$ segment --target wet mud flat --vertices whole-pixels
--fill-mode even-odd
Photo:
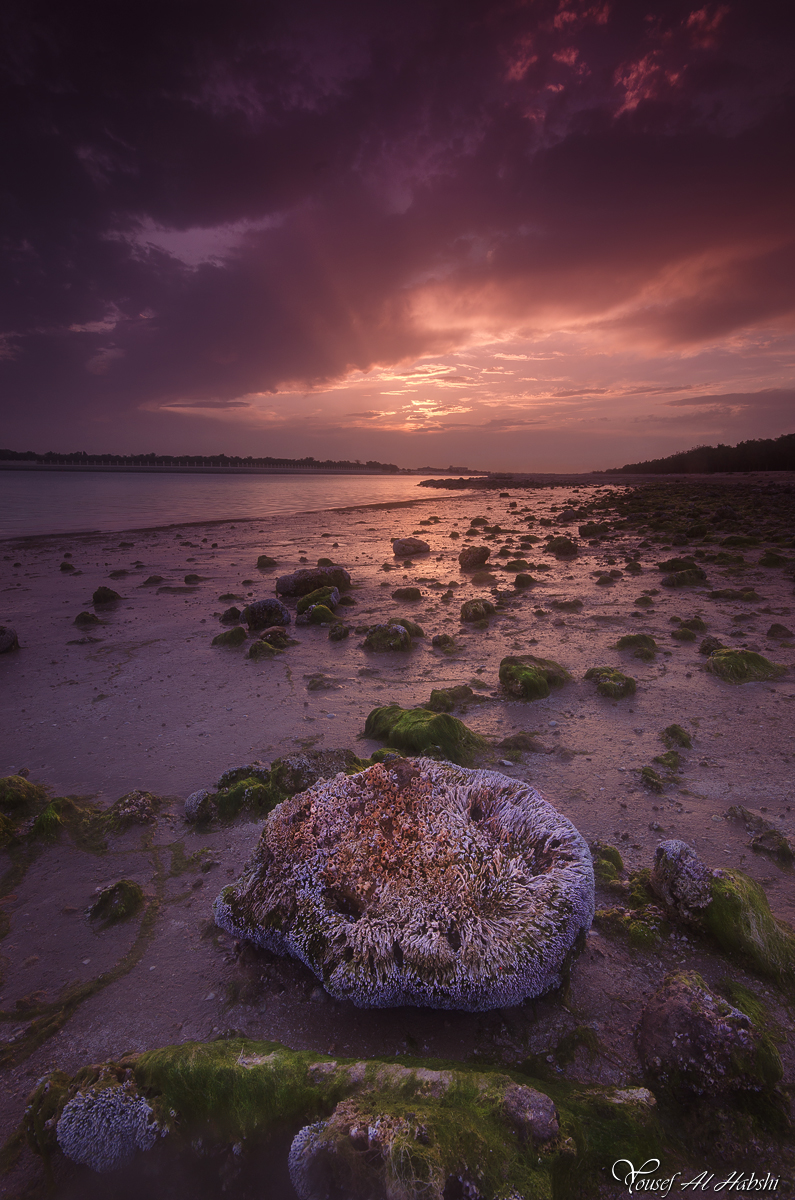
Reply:
[[[18,821],[12,812],[3,855],[0,1032],[7,1195],[33,1195],[45,1187],[44,1162],[17,1133],[27,1098],[40,1078],[171,1046],[250,1039],[336,1059],[442,1062],[513,1073],[567,1102],[565,1088],[646,1088],[636,1031],[651,998],[673,973],[692,972],[735,1007],[752,1002],[781,1059],[783,1076],[762,1105],[734,1106],[728,1117],[708,1099],[687,1108],[690,1142],[681,1142],[682,1109],[659,1098],[656,1117],[691,1164],[714,1157],[792,1175],[789,1097],[793,1080],[791,985],[679,920],[641,887],[661,840],[682,839],[712,868],[740,869],[761,887],[776,918],[795,923],[791,865],[795,686],[793,481],[779,475],[719,482],[650,483],[426,495],[416,504],[119,534],[28,539],[2,545],[2,623],[17,630],[21,649],[0,656],[4,734],[0,775],[22,775],[37,792]],[[597,859],[597,915],[561,989],[515,1007],[475,1013],[414,1008],[364,1009],[331,998],[308,968],[225,935],[212,920],[212,900],[243,870],[267,817],[251,802],[205,823],[185,823],[184,798],[244,764],[262,771],[289,755],[344,747],[364,761],[385,742],[363,734],[374,708],[428,706],[432,692],[447,692],[451,715],[482,739],[471,761],[537,788],[587,839]],[[258,632],[219,620],[229,608],[274,596],[277,577],[323,559],[342,565],[352,577],[346,604],[333,609],[350,633],[332,641],[332,625],[297,624],[297,599],[282,597],[291,614],[286,648],[251,659]],[[565,676],[536,699],[524,698],[500,664],[529,657],[559,665]],[[421,627],[406,651],[365,650],[367,630],[394,620]],[[231,1152],[202,1177],[206,1195],[220,1194],[225,1181],[246,1195],[247,1162]],[[85,1194],[102,1178],[55,1152],[51,1161],[60,1195]],[[115,921],[88,912],[101,892],[122,880],[138,885],[129,914]],[[756,656],[780,669],[732,683],[732,665],[757,664]],[[391,538],[420,537],[430,550],[395,558]],[[461,570],[458,557],[464,547],[489,549],[481,569]],[[191,1176],[188,1156],[169,1184],[174,1196]],[[216,635],[241,627],[239,646],[211,645]],[[121,597],[106,607],[91,601],[100,585]],[[477,619],[461,621],[462,605],[485,601]],[[610,693],[616,674],[634,681],[634,691]],[[707,637],[723,646],[723,660],[700,651]],[[691,745],[665,734],[674,725]]]

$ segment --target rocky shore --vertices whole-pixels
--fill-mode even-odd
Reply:
[[[596,1197],[627,1194],[613,1163],[660,1158],[660,1173],[769,1172],[785,1195],[795,1162],[792,1135],[794,940],[795,480],[781,475],[722,479],[617,481],[501,491],[444,490],[408,504],[114,534],[22,539],[2,544],[0,819],[0,1044],[3,1195],[77,1195],[136,1195],[157,1176],[178,1196],[255,1195],[267,1168],[276,1196]],[[212,903],[243,876],[271,812],[299,812],[303,797],[340,796],[365,771],[402,796],[416,761],[458,763],[520,796],[536,791],[586,845],[596,884],[594,923],[576,939],[556,987],[498,1007],[369,1007],[325,986],[322,958],[285,956],[215,916]],[[398,845],[396,814],[415,810],[395,798],[382,853]],[[470,844],[492,864],[496,853],[480,831]],[[462,948],[449,923],[442,931],[452,956]]]

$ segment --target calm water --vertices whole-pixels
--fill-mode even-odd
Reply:
[[[89,531],[116,531],[186,522],[248,518],[426,497],[429,491],[418,488],[419,476],[292,475],[258,476],[174,474],[63,472],[21,472],[1,470],[0,475],[0,539],[24,535]]]

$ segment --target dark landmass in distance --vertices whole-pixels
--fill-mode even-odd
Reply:
[[[676,474],[748,471],[795,470],[795,432],[772,439],[757,439],[741,442],[734,446],[720,444],[716,447],[702,445],[664,458],[645,461],[607,470],[605,474]]]

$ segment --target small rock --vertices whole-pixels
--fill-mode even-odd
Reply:
[[[430,553],[430,547],[428,543],[420,539],[412,537],[396,538],[392,543],[392,549],[393,553],[396,558],[406,558],[416,554]]]

